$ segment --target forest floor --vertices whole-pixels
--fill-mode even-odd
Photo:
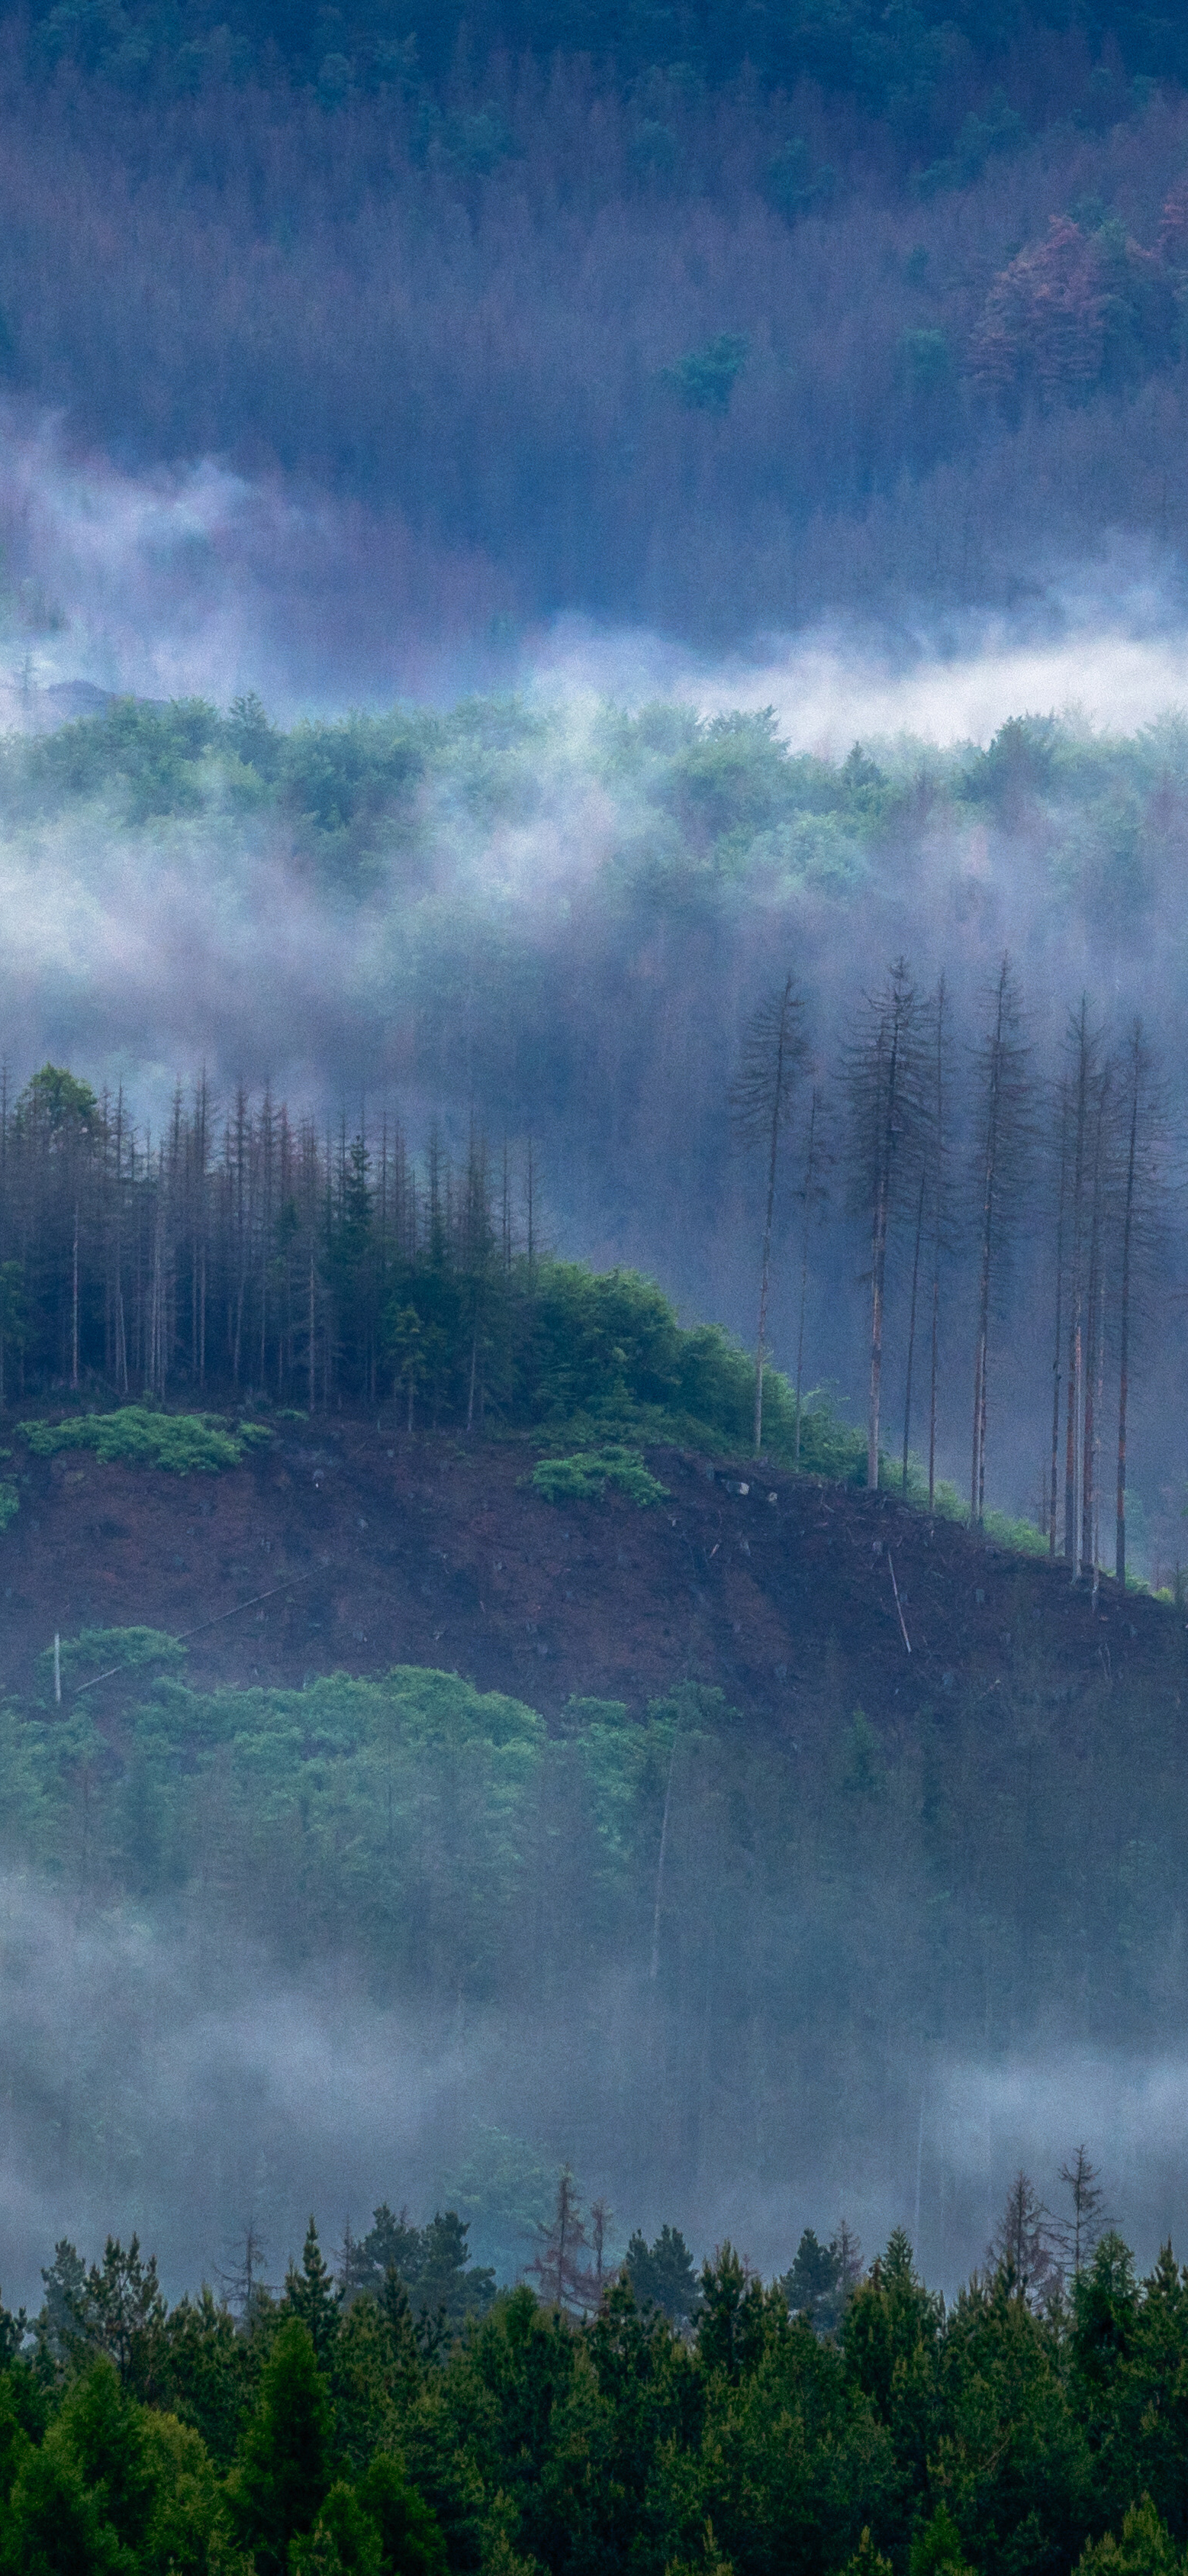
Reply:
[[[527,1702],[555,1720],[571,1694],[625,1701],[635,1712],[685,1678],[721,1687],[731,1704],[794,1735],[825,1695],[893,1730],[927,1706],[1029,1684],[1047,1698],[1077,1697],[1088,1682],[1143,1681],[1188,1696],[1188,1637],[1183,1612],[1103,1579],[1097,1600],[1060,1565],[1008,1552],[891,1498],[660,1448],[646,1452],[670,1499],[643,1511],[623,1496],[555,1507],[524,1484],[536,1454],[518,1443],[378,1431],[371,1421],[282,1427],[238,1469],[207,1477],[104,1464],[78,1450],[26,1462],[19,1515],[0,1539],[0,1687],[24,1691],[54,1632],[141,1624],[192,1636],[187,1655],[192,1684],[293,1685],[324,1671],[372,1673],[403,1662],[442,1668]]]

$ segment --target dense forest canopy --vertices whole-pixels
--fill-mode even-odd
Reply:
[[[605,2259],[605,2208],[584,2209],[566,2168],[527,2283],[494,2302],[465,2262],[465,2229],[439,2211],[423,2231],[382,2204],[365,2239],[347,2237],[332,2269],[312,2220],[280,2290],[266,2287],[251,2230],[232,2300],[204,2288],[169,2307],[151,2258],[111,2237],[90,2267],[66,2239],[43,2270],[44,2301],[35,2320],[2,2311],[0,2496],[4,2563],[15,2571],[111,2568],[123,2576],[252,2569],[256,2576],[463,2576],[463,2571],[739,2570],[739,2576],[893,2576],[927,2568],[1001,2576],[1175,2576],[1184,2564],[1183,2385],[1187,2280],[1169,2243],[1141,2281],[1124,2238],[1105,2225],[1101,2182],[1081,2149],[1062,2170],[1068,2203],[1054,2223],[1020,2172],[981,2269],[949,2306],[921,2280],[903,2227],[868,2268],[848,2229],[824,2245],[807,2229],[786,2272],[765,2285],[727,2241],[696,2272],[680,2231],[633,2235],[621,2275]],[[421,2297],[436,2252],[437,2312]]]
[[[891,622],[992,599],[1026,611],[1114,538],[1149,547],[1174,595],[1185,534],[1181,485],[1165,466],[1184,436],[1186,57],[1179,13],[1110,8],[685,7],[675,10],[195,10],[67,5],[8,19],[0,56],[0,367],[10,400],[6,436],[33,435],[5,515],[19,631],[44,659],[73,618],[77,668],[103,679],[133,650],[136,609],[114,616],[102,596],[111,561],[67,505],[66,542],[46,501],[76,459],[141,475],[112,520],[132,547],[160,467],[200,474],[169,548],[198,593],[227,565],[203,511],[208,466],[243,478],[233,585],[252,598],[244,658],[258,681],[273,610],[293,598],[308,647],[289,653],[290,685],[324,701],[328,656],[370,692],[442,651],[505,670],[541,623],[568,609],[705,640],[790,628],[843,607]],[[37,436],[52,413],[59,454]]]
[[[968,0],[923,0],[909,12],[892,12],[879,0],[802,0],[795,6],[740,7],[737,0],[684,0],[680,8],[645,12],[624,5],[559,7],[551,0],[451,0],[444,6],[409,0],[356,0],[331,12],[302,0],[235,0],[231,9],[190,5],[183,15],[147,0],[95,12],[55,0],[38,0],[31,14],[34,59],[49,68],[70,60],[123,85],[193,88],[224,71],[317,83],[324,100],[337,104],[348,87],[435,85],[452,72],[460,46],[482,70],[501,56],[587,55],[628,82],[675,65],[683,75],[719,85],[747,67],[783,89],[809,78],[831,91],[855,94],[873,113],[911,113],[923,124],[936,94],[958,69],[977,72],[1007,60],[1040,34],[1074,35],[1093,55],[1113,47],[1129,71],[1159,80],[1188,77],[1183,33],[1174,11],[1143,8],[1128,0],[1003,0],[979,10]]]

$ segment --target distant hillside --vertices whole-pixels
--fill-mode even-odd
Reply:
[[[321,662],[346,650],[382,692],[393,668],[393,600],[401,669],[450,645],[472,668],[509,672],[538,621],[568,610],[704,640],[790,627],[846,606],[913,634],[920,605],[998,601],[1029,611],[1072,556],[1097,556],[1107,530],[1145,539],[1169,562],[1185,549],[1185,493],[1166,462],[1184,443],[1186,51],[1182,14],[1127,9],[800,7],[420,7],[169,9],[45,6],[0,27],[0,385],[88,451],[134,471],[214,457],[248,479],[236,548],[254,618],[307,562]],[[17,637],[51,647],[72,613],[38,507],[14,495],[6,532]]]

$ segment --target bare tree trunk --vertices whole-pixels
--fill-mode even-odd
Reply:
[[[1129,1078],[1130,1090],[1127,1153],[1122,1232],[1119,1334],[1119,1407],[1117,1457],[1115,1574],[1119,1587],[1124,1590],[1126,1579],[1126,1469],[1132,1251],[1139,1114],[1142,1067],[1142,1023],[1135,1022],[1129,1050]]]
[[[1107,1134],[1110,1100],[1110,1070],[1107,1066],[1099,1087],[1095,1117],[1084,1355],[1081,1529],[1081,1571],[1091,1576],[1095,1567],[1096,1379],[1098,1369],[1104,1246]]]
[[[801,1442],[803,1359],[806,1311],[809,1232],[816,1175],[817,1128],[821,1104],[821,1092],[815,1085],[811,1097],[804,1184],[804,1218],[798,1328],[795,1398],[794,1471],[798,1470]]]
[[[904,1431],[902,1461],[901,1494],[906,1498],[907,1488],[911,1406],[919,1273],[924,1214],[927,1166],[922,1164],[920,1181],[913,1261],[905,1392]]]
[[[1064,1264],[1064,1231],[1067,1178],[1068,1104],[1067,1091],[1062,1089],[1060,1164],[1056,1250],[1056,1286],[1053,1364],[1053,1400],[1050,1475],[1049,1542],[1049,1558],[1054,1561],[1056,1553],[1062,1341],[1062,1299]]]
[[[79,1213],[77,1197],[74,1204],[73,1225],[72,1272],[72,1351],[71,1382],[72,1390],[77,1391],[79,1382]]]
[[[881,1174],[876,1197],[872,1242],[872,1326],[868,1430],[867,1489],[874,1492],[878,1489],[879,1445],[884,1289],[888,1210],[887,1206],[888,1188],[886,1177]]]
[[[1082,1275],[1084,1204],[1084,1160],[1091,1045],[1088,1027],[1087,1000],[1083,997],[1074,1031],[1077,1055],[1072,1212],[1072,1267],[1070,1283],[1069,1360],[1067,1376],[1064,1541],[1065,1562],[1077,1568],[1076,1514],[1077,1508],[1078,1427],[1080,1415],[1082,1363]]]
[[[772,1231],[779,1150],[789,1084],[803,1042],[797,1043],[796,1023],[801,1006],[794,996],[794,978],[789,974],[778,1000],[760,1007],[745,1044],[743,1069],[733,1097],[742,1132],[752,1128],[758,1116],[766,1129],[767,1173],[757,1333],[754,1421],[754,1454],[759,1457],[762,1447],[763,1387],[765,1365]]]
[[[930,1514],[934,1511],[939,1338],[940,1271],[945,1211],[945,1146],[946,1142],[944,1060],[946,988],[943,976],[939,979],[936,994],[936,1049],[932,1147],[933,1157],[934,1207],[931,1315],[928,1506]]]

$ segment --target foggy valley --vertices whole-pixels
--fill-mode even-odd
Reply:
[[[610,5],[37,0],[0,17],[0,2571],[170,2576],[1181,2576],[1188,2549],[1186,1940],[1188,1008],[1188,47],[1178,21],[1116,1]]]

